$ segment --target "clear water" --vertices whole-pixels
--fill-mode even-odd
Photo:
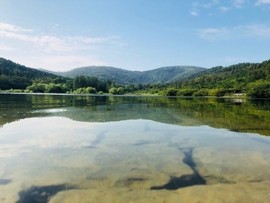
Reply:
[[[270,100],[200,99],[170,98],[158,97],[123,97],[48,95],[0,95],[0,202],[168,202],[270,202],[270,130]]]

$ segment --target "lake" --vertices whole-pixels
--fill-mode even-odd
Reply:
[[[20,203],[43,202],[124,202],[270,202],[270,100],[199,98],[136,97],[130,96],[30,95],[0,94],[0,202],[16,202]]]

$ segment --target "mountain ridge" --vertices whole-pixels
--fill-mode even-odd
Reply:
[[[155,69],[143,71],[133,71],[114,67],[108,66],[87,66],[73,69],[69,71],[63,72],[50,72],[64,77],[74,78],[81,75],[88,76],[92,76],[102,80],[110,80],[115,82],[120,85],[133,84],[137,84],[166,83],[175,82],[182,79],[192,76],[192,75],[206,70],[205,68],[193,66],[168,66],[162,67]]]

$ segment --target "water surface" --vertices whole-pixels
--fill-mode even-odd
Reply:
[[[270,202],[270,136],[270,124],[269,100],[199,99],[152,97],[117,97],[95,96],[39,95],[0,95],[0,202],[165,202]]]

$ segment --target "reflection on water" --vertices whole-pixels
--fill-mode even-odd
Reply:
[[[185,126],[204,125],[208,125],[217,128],[224,128],[238,132],[247,132],[258,133],[262,135],[270,135],[270,104],[269,100],[226,99],[206,98],[177,98],[155,97],[119,97],[97,96],[79,96],[57,95],[0,95],[0,126],[23,118],[46,116],[61,116],[71,118],[72,120],[94,122],[101,122],[116,121],[134,119],[145,119],[165,123]]]
[[[200,202],[270,202],[270,192],[270,142],[269,137],[260,135],[269,135],[269,103],[265,101],[242,101],[207,99],[191,99],[132,97],[109,97],[21,95],[0,95],[1,124],[0,135],[0,202],[132,202]]]
[[[5,185],[10,183],[12,181],[9,179],[0,179],[0,185]]]

